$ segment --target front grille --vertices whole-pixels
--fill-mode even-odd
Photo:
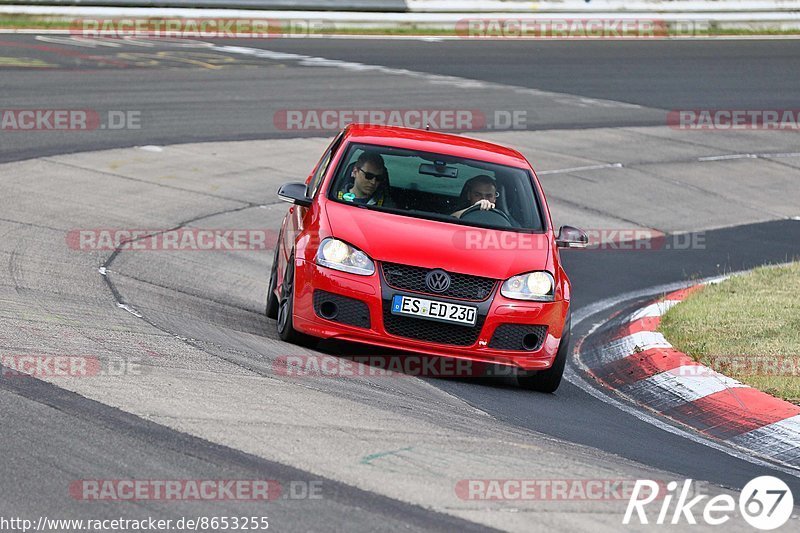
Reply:
[[[332,321],[359,327],[369,329],[371,326],[370,315],[368,305],[364,302],[359,300],[320,290],[315,290],[313,294],[313,306],[316,314],[321,317]],[[336,305],[336,312],[334,316],[324,316],[322,308],[324,303],[330,303]]]
[[[393,335],[440,344],[463,346],[470,346],[476,343],[486,317],[478,315],[475,327],[443,323],[438,321],[434,321],[392,314],[390,300],[383,300],[383,314],[384,326],[387,332]]]
[[[451,285],[446,291],[439,293],[432,292],[426,285],[425,278],[432,269],[392,263],[383,263],[382,268],[384,277],[388,285],[396,289],[413,291],[437,296],[454,298],[475,301],[482,301],[487,299],[494,290],[495,280],[488,278],[448,272],[451,278]]]
[[[490,348],[506,350],[533,351],[539,350],[544,342],[547,326],[539,325],[511,324],[501,324],[496,329],[489,343]],[[526,337],[529,336],[526,343]]]

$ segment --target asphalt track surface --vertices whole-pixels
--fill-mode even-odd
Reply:
[[[329,58],[371,63],[432,73],[466,77],[518,86],[633,103],[653,108],[672,109],[718,108],[781,109],[795,105],[796,70],[800,67],[800,41],[607,41],[596,42],[580,41],[527,41],[501,40],[444,41],[436,43],[412,41],[401,47],[389,42],[354,44],[350,41],[333,41],[324,45],[324,56]],[[284,39],[268,45],[275,50],[322,55],[323,50],[310,39],[294,43]]]
[[[4,162],[58,154],[146,144],[167,144],[193,141],[296,137],[298,133],[277,130],[272,122],[275,110],[332,106],[377,108],[403,105],[411,94],[391,89],[394,81],[378,74],[305,69],[288,62],[243,59],[235,68],[213,69],[173,60],[136,57],[113,57],[114,65],[97,59],[112,52],[93,49],[89,57],[76,56],[74,47],[36,41],[30,36],[1,36],[3,56],[46,61],[54,68],[4,67],[0,81],[0,108],[70,107],[141,110],[145,128],[113,134],[62,135],[20,132],[2,135],[0,161]],[[380,65],[637,104],[642,108],[580,111],[566,109],[543,115],[533,128],[639,125],[664,125],[664,111],[676,108],[795,108],[800,41],[710,42],[559,43],[278,40],[240,45]],[[56,500],[53,479],[73,480],[75,472],[126,468],[132,473],[151,468],[163,477],[308,479],[302,471],[182,434],[41,382],[1,379],[4,460],[0,469],[4,486],[3,513],[18,516]],[[596,399],[568,381],[553,396],[533,395],[499,382],[428,380],[436,386],[513,426],[596,448],[640,463],[735,489],[770,470],[660,430]],[[778,221],[705,232],[706,249],[635,254],[619,252],[565,253],[565,264],[574,285],[576,311],[601,300],[649,287],[789,260],[800,254],[800,222]],[[291,501],[279,502],[269,515],[294,530],[320,529],[395,530],[402,528],[435,530],[480,529],[465,521],[333,482],[335,497],[304,505],[300,514]],[[478,108],[501,109],[488,90],[470,103]],[[166,517],[176,512],[167,506],[141,505]],[[414,105],[437,102],[438,94],[420,94]],[[782,476],[799,495],[799,479]],[[239,512],[234,504],[221,504],[217,511]],[[578,326],[576,334],[587,333],[589,321]],[[31,443],[41,446],[31,458]],[[611,312],[631,302],[620,302]]]
[[[519,392],[512,388],[484,387],[445,381],[440,386],[508,422],[520,425],[570,441],[584,444],[697,479],[704,479],[729,487],[739,487],[765,470],[672,435],[655,430],[648,438],[642,438],[640,425],[631,426],[631,417],[611,406],[601,406],[573,383],[563,382],[556,395],[542,398],[541,408],[520,411],[516,399]],[[696,250],[643,253],[617,251],[593,252],[590,259],[573,250],[563,254],[566,269],[574,284],[576,309],[626,293],[685,280],[688,273],[702,278],[749,269],[762,264],[784,262],[798,254],[797,240],[800,236],[800,225],[793,221],[777,222],[737,227],[707,232],[707,247],[701,254]],[[610,307],[602,316],[607,316],[643,299],[635,298]],[[578,337],[587,333],[594,321],[588,320],[574,330]],[[800,487],[795,478],[790,485]]]
[[[64,37],[0,35],[0,49],[5,59],[1,83],[3,104],[20,108],[89,108],[103,113],[108,110],[134,110],[140,114],[142,129],[115,131],[113,135],[98,131],[69,136],[19,132],[6,136],[0,146],[0,162],[64,153],[148,144],[168,144],[202,141],[297,137],[320,132],[288,131],[274,126],[274,113],[288,109],[343,109],[442,108],[442,94],[422,90],[419,83],[377,73],[362,73],[330,68],[299,67],[294,61],[264,60],[194,47],[83,47],[52,42]],[[233,45],[378,65],[600,99],[636,104],[639,108],[553,106],[529,96],[476,91],[470,93],[470,109],[478,108],[491,116],[494,110],[526,110],[529,116],[527,129],[538,129],[664,125],[668,109],[791,109],[796,103],[797,73],[800,69],[800,40],[738,41],[578,42],[450,41],[433,42],[358,40],[275,39],[271,40],[212,41],[217,46]]]

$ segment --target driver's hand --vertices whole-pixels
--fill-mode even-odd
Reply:
[[[481,210],[488,210],[493,209],[495,208],[495,204],[486,199],[482,199],[477,202],[473,205],[479,205]]]

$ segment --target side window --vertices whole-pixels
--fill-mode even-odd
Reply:
[[[315,196],[330,162],[332,151],[329,149],[320,161],[313,177],[308,187],[307,196],[311,198]]]
[[[342,137],[341,133],[332,143],[327,150],[320,161],[307,189],[307,196],[311,198],[315,196],[324,177],[334,154],[338,148]]]

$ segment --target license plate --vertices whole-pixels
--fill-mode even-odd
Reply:
[[[394,314],[412,316],[420,318],[464,325],[473,327],[476,323],[477,308],[473,306],[469,306],[431,300],[409,296],[399,295],[393,295],[392,306],[391,312]]]

